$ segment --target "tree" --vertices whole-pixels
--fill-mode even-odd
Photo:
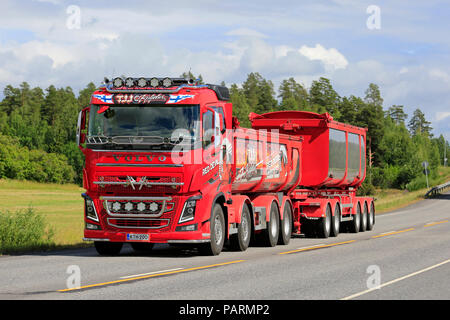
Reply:
[[[428,137],[430,138],[434,135],[430,132],[432,131],[431,122],[427,121],[424,114],[420,109],[416,109],[414,112],[412,117],[408,124],[408,127],[412,136],[415,136],[423,133],[424,134]]]
[[[95,84],[91,82],[84,88],[85,89],[80,90],[78,98],[77,98],[80,109],[87,107],[90,103],[91,98],[92,94],[96,89],[97,88]]]
[[[298,83],[292,77],[282,81],[279,89],[279,93],[278,97],[282,99],[279,107],[280,110],[306,110],[308,103],[308,93],[306,89],[302,85]]]
[[[309,102],[312,108],[315,112],[320,111],[321,106],[337,120],[339,120],[340,116],[339,110],[338,106],[340,101],[340,97],[336,91],[333,88],[329,79],[320,76],[319,80],[313,81],[311,87],[309,91]]]
[[[375,84],[371,83],[365,93],[364,103],[357,112],[355,124],[359,126],[368,128],[367,137],[367,141],[368,153],[373,155],[375,165],[380,164],[380,155],[378,150],[378,146],[384,134],[384,114],[382,105],[383,101],[380,94],[379,87]]]
[[[250,111],[250,107],[245,96],[242,89],[239,89],[237,85],[233,84],[230,89],[230,101],[233,107],[233,116],[237,118],[240,122],[240,126],[250,128],[251,124],[248,118]]]
[[[250,73],[245,81],[242,86],[244,94],[250,107],[250,111],[258,113],[264,113],[272,111],[277,110],[277,100],[274,98],[275,94],[272,81],[264,79],[259,73]]]
[[[387,115],[397,124],[404,124],[406,119],[407,119],[408,115],[404,112],[403,108],[405,108],[401,105],[394,105],[388,108]]]

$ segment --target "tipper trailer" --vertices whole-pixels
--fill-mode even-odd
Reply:
[[[216,85],[202,85],[183,78],[116,78],[111,81],[105,78],[105,84],[93,93],[90,105],[80,112],[77,133],[78,144],[85,157],[83,177],[85,208],[84,240],[93,241],[99,254],[118,254],[124,243],[129,242],[135,250],[150,250],[154,243],[197,246],[203,254],[218,255],[226,244],[237,250],[246,250],[251,240],[267,246],[288,244],[293,234],[304,234],[322,237],[337,236],[344,226],[352,232],[371,230],[375,222],[375,210],[373,198],[356,196],[356,191],[365,179],[366,165],[365,145],[367,130],[334,121],[328,113],[321,114],[299,111],[285,111],[248,115],[253,128],[242,128],[233,116],[228,88]]]

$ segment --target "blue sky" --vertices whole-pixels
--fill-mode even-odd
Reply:
[[[133,76],[177,76],[190,69],[196,74],[201,73],[207,82],[242,83],[249,72],[260,72],[264,77],[273,81],[276,88],[283,79],[293,77],[307,87],[321,76],[327,77],[341,96],[355,95],[362,97],[370,82],[380,86],[385,109],[394,104],[403,105],[410,116],[416,108],[420,108],[432,124],[435,136],[442,134],[450,141],[450,21],[450,5],[448,1],[431,0],[427,1],[321,0],[317,1],[232,1],[151,1],[1,0],[0,5],[0,90],[9,83],[16,86],[25,80],[33,86],[70,86],[76,90],[84,88],[89,81],[100,83],[103,77],[123,74]],[[366,24],[374,11],[366,11],[373,4],[379,9],[380,29],[369,29]]]

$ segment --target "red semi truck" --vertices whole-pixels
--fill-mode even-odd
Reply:
[[[299,111],[285,111],[248,115],[253,129],[242,128],[233,116],[228,88],[216,85],[201,85],[191,80],[180,78],[116,78],[111,81],[105,78],[105,84],[93,93],[90,105],[81,111],[78,120],[77,141],[85,157],[83,177],[85,208],[84,240],[93,241],[100,255],[118,255],[124,243],[129,242],[135,250],[150,250],[154,243],[197,246],[203,254],[218,255],[226,244],[237,250],[246,250],[251,240],[267,246],[286,245],[293,234],[324,237],[337,236],[343,227],[353,232],[371,230],[375,222],[374,198],[356,196],[356,191],[365,178],[366,166],[365,144],[367,130],[334,121],[330,115]]]

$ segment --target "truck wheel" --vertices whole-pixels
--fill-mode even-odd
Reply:
[[[353,215],[353,219],[354,220],[350,221],[350,232],[355,233],[359,232],[360,228],[361,216],[361,207],[359,202],[357,205],[356,213]]]
[[[98,253],[99,254],[103,256],[114,256],[119,254],[122,248],[123,244],[124,243],[118,242],[111,242],[95,241],[94,244],[95,248]]]
[[[365,202],[363,211],[361,215],[360,231],[362,232],[366,231],[367,228],[368,212],[367,204]]]
[[[290,241],[290,240],[292,233],[292,210],[289,202],[286,202],[283,214],[283,220],[281,221],[280,232],[278,243],[278,244],[283,245],[287,245]]]
[[[367,230],[372,230],[375,223],[375,212],[374,203],[372,202],[370,206],[370,210],[368,215],[367,224]]]
[[[134,251],[139,252],[148,252],[152,250],[154,245],[153,243],[149,243],[141,242],[143,243],[136,242],[132,242],[134,243],[130,243],[130,244]]]
[[[331,229],[330,236],[334,237],[338,236],[338,235],[340,231],[340,220],[341,212],[339,203],[337,203],[335,209],[334,214],[332,218],[332,224]]]
[[[241,221],[238,227],[238,233],[233,235],[230,240],[231,242],[231,247],[233,250],[244,251],[248,248],[250,242],[251,236],[251,227],[250,212],[247,204],[244,204],[243,209],[241,215]]]
[[[332,218],[331,209],[330,205],[327,205],[325,217],[320,218],[317,222],[316,229],[317,227],[317,233],[320,238],[328,238],[330,234],[331,230],[331,222]]]
[[[214,206],[212,214],[210,221],[210,243],[202,244],[199,248],[200,253],[207,255],[216,255],[220,254],[222,250],[224,245],[225,235],[225,222],[222,208],[220,204],[216,203]]]
[[[267,228],[263,230],[259,236],[260,243],[265,246],[272,247],[276,246],[278,241],[279,233],[279,211],[278,206],[274,200],[271,205],[270,214],[270,219],[267,224]]]

